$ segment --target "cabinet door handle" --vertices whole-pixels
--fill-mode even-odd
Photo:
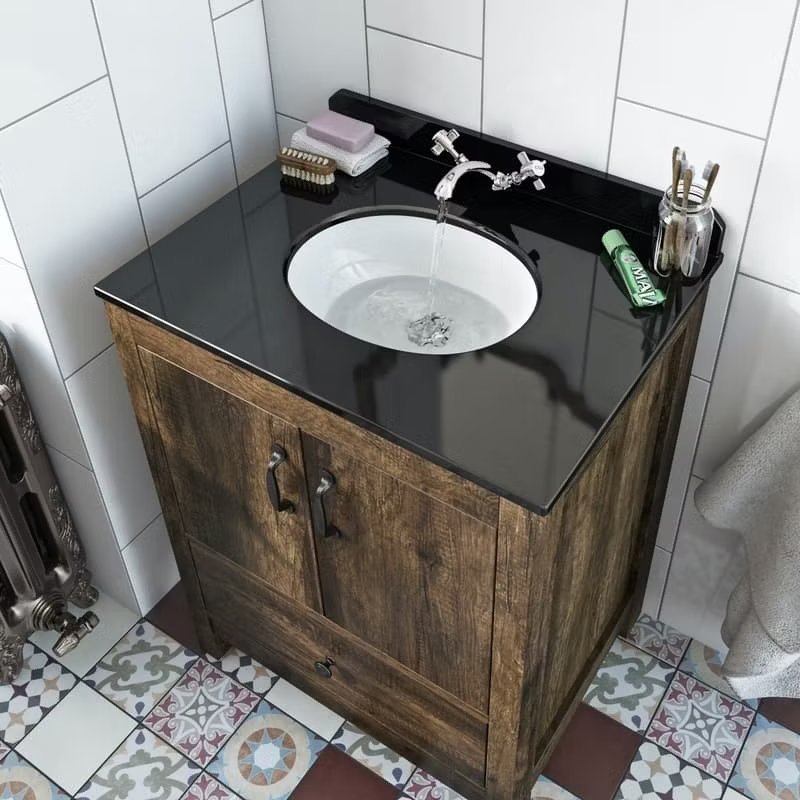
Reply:
[[[316,535],[322,538],[341,537],[341,531],[336,527],[328,523],[326,513],[324,502],[325,495],[334,490],[336,485],[336,481],[333,475],[326,470],[322,470],[320,474],[320,480],[312,499],[312,522]]]
[[[273,445],[269,462],[267,466],[266,475],[267,492],[269,500],[274,509],[279,512],[294,512],[295,508],[294,504],[287,500],[281,498],[276,476],[276,470],[279,465],[288,462],[288,456],[284,448],[279,445]]]

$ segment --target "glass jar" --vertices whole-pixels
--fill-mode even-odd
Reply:
[[[654,249],[653,264],[656,271],[662,275],[668,275],[679,270],[686,277],[695,278],[701,275],[707,260],[714,222],[714,213],[711,205],[710,198],[704,201],[705,187],[697,184],[690,185],[688,203],[684,203],[683,183],[679,182],[677,201],[672,196],[672,186],[667,189],[659,205],[659,222]]]

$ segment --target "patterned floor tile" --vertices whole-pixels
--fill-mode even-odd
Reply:
[[[736,699],[755,709],[758,705],[758,699],[741,699],[721,674],[721,669],[723,658],[719,652],[694,639],[689,646],[679,667],[683,671],[690,674],[711,687]]]
[[[43,718],[69,691],[77,681],[76,677],[61,665],[31,643],[27,641],[23,648],[23,665],[18,677],[10,684],[0,685],[0,738],[13,746],[35,727]]]
[[[677,672],[646,734],[647,739],[651,740],[719,779],[727,781],[754,716],[754,711],[743,704],[704,685],[692,677],[681,672]]]
[[[738,761],[734,775],[730,782],[730,786],[757,800],[798,800],[800,796],[800,735],[768,720],[759,714],[747,738]]]
[[[182,796],[182,800],[239,800],[238,796],[207,774],[203,773]]]
[[[214,666],[253,692],[262,696],[272,688],[279,678],[276,674],[250,656],[235,648],[231,648],[222,659],[215,659],[207,654],[206,659]]]
[[[414,765],[386,746],[363,732],[352,723],[346,722],[332,740],[331,744],[343,751],[376,773],[389,783],[399,789],[403,788],[414,769]]]
[[[11,752],[10,748],[4,743],[0,740],[0,764],[4,760],[7,755]]]
[[[312,766],[326,742],[263,699],[258,707],[238,728],[207,768],[208,772],[246,800],[285,800]]]
[[[642,615],[635,624],[626,638],[635,645],[651,653],[663,661],[675,667],[679,664],[689,643],[690,639],[664,623],[656,620],[647,615]]]
[[[751,800],[749,798],[729,786],[725,791],[722,800]]]
[[[662,800],[667,797],[673,800],[720,800],[725,785],[653,743],[645,741],[640,747],[624,779],[616,796],[617,800]]]
[[[187,786],[199,775],[200,769],[181,754],[146,729],[140,727],[134,731],[75,795],[76,800],[129,800],[133,798],[148,798],[152,800],[179,800]]]
[[[257,696],[219,671],[202,659],[198,659],[184,676],[144,720],[145,724],[190,758],[203,766],[207,765],[231,734],[258,702]]]
[[[559,786],[544,776],[540,776],[537,780],[531,792],[531,800],[580,800],[577,796]]]
[[[405,788],[403,797],[415,798],[413,800],[465,800],[462,796],[423,770],[418,768],[413,774]]]
[[[69,796],[49,780],[31,765],[15,753],[10,752],[0,764],[0,797],[4,800],[69,800]]]
[[[322,750],[316,761],[291,795],[291,800],[396,800],[397,790],[366,767],[348,756],[337,748],[329,746]]]
[[[621,640],[616,640],[597,672],[584,698],[585,702],[633,730],[640,732],[645,732],[675,670],[651,655]]]
[[[186,671],[196,658],[195,654],[144,620],[135,625],[87,675],[83,680],[121,708],[140,720],[145,716]]]

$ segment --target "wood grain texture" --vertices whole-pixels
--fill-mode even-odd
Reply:
[[[341,531],[341,538],[317,539],[318,562],[326,617],[486,714],[488,710],[495,565],[496,530],[369,465],[341,447],[334,447],[303,433],[309,496],[313,495],[322,469],[332,473],[338,484],[325,501],[331,523]]]
[[[262,581],[242,573],[236,566],[202,546],[193,544],[192,548],[199,568],[205,601],[212,616],[226,635],[297,685],[385,742],[416,759],[433,758],[440,766],[449,765],[447,772],[465,777],[470,787],[483,785],[487,727],[486,716],[479,713],[323,617],[276,594]],[[333,658],[332,678],[323,678],[314,671],[314,661]]]
[[[296,601],[320,611],[322,607],[306,491],[299,429],[273,415],[222,390],[142,348],[140,356],[186,534],[202,542],[254,574],[262,577],[276,590]],[[273,444],[284,448],[289,458],[275,470],[282,498],[294,504],[294,511],[277,512],[269,502],[266,486],[266,471]]]
[[[699,303],[680,325],[595,450],[577,480],[545,518],[501,499],[500,509],[494,650],[514,655],[493,661],[487,777],[487,797],[520,800],[529,797],[531,787],[549,752],[615,634],[637,611],[642,597],[636,592],[640,571],[652,552],[651,525],[657,526],[663,500],[662,482],[667,478],[674,448],[674,417],[680,418],[702,307]]]
[[[265,379],[257,376],[139,317],[128,315],[128,323],[137,344],[240,398],[282,418],[313,436],[358,452],[362,461],[402,480],[412,474],[420,485],[424,485],[428,494],[491,526],[497,525],[498,497],[491,492],[327,410]],[[117,313],[126,314],[120,308]]]
[[[156,420],[147,392],[147,386],[139,356],[132,322],[133,318],[129,313],[110,303],[106,303],[105,308],[141,435],[144,447],[165,519],[168,532],[181,578],[189,599],[194,624],[203,649],[215,657],[222,657],[229,647],[215,632],[205,609],[196,569],[183,526],[174,491],[170,470],[165,457]]]

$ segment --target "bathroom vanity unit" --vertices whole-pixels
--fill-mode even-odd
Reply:
[[[714,236],[712,264],[692,286],[669,283],[666,307],[636,317],[599,257],[603,231],[620,227],[638,253],[647,254],[658,195],[548,158],[547,191],[524,188],[500,194],[467,175],[458,186],[451,211],[512,239],[538,262],[543,296],[535,313],[513,336],[485,350],[455,355],[421,355],[382,349],[339,332],[302,308],[285,285],[285,259],[292,240],[333,213],[383,204],[432,206],[432,189],[448,167],[426,152],[435,122],[340,91],[330,106],[371,121],[395,143],[383,173],[352,181],[338,177],[339,194],[328,201],[284,193],[274,164],[99,284],[202,645],[217,657],[232,643],[472,799],[525,799],[613,637],[632,622],[640,609],[710,275],[721,259],[722,224]],[[464,135],[465,150],[499,166],[517,151],[499,142]]]

